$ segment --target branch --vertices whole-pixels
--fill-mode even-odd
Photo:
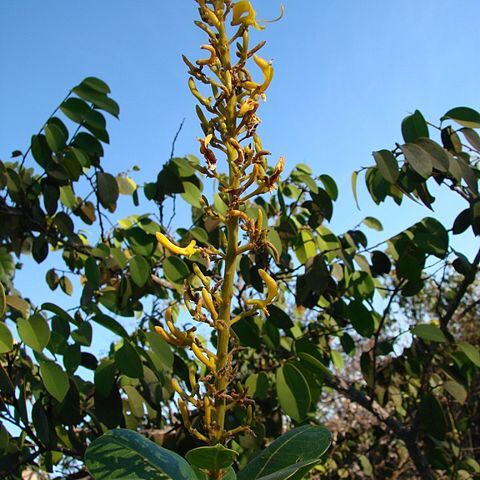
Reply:
[[[447,332],[448,324],[454,314],[459,306],[461,301],[465,294],[469,286],[474,282],[475,278],[480,262],[480,250],[479,248],[469,271],[457,289],[457,293],[454,298],[450,303],[445,313],[440,320],[440,326],[443,332]]]
[[[435,480],[436,476],[429,466],[426,458],[421,451],[416,440],[416,431],[408,428],[400,421],[392,415],[372,399],[368,398],[364,393],[356,388],[352,385],[348,385],[343,379],[330,375],[324,375],[324,383],[355,403],[361,406],[371,413],[380,421],[384,424],[398,437],[405,442],[407,448],[410,456],[422,480]]]

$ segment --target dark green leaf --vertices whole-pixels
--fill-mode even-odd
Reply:
[[[372,314],[368,309],[361,301],[357,300],[352,300],[347,307],[347,314],[350,321],[355,330],[361,335],[366,338],[368,338],[373,334],[374,330],[374,322]]]
[[[292,328],[294,325],[289,315],[280,308],[275,305],[270,305],[268,308],[269,316],[267,321],[272,323],[275,326],[286,331]]]
[[[117,370],[114,361],[110,359],[106,359],[101,363],[97,366],[94,376],[94,381],[96,392],[104,397],[108,397],[110,393],[115,382],[115,377]]]
[[[246,380],[245,385],[248,389],[248,393],[251,397],[256,399],[261,400],[265,399],[268,391],[269,385],[268,378],[265,372],[251,374]]]
[[[147,340],[151,347],[154,353],[160,361],[164,368],[171,369],[173,365],[173,353],[170,347],[164,339],[158,334],[154,332],[147,332],[146,335]]]
[[[299,369],[291,363],[287,363],[277,369],[276,378],[276,385],[278,397],[283,410],[286,414],[296,421],[301,421],[305,418],[311,403],[311,396],[308,384]]]
[[[413,114],[406,117],[403,121],[401,126],[403,138],[406,143],[414,141],[421,137],[429,137],[428,126],[423,116],[419,110],[415,110]]]
[[[321,458],[330,446],[331,438],[329,431],[323,427],[306,425],[295,429],[279,437],[250,461],[238,474],[238,480],[283,480],[291,478],[300,479],[316,464],[320,462]]]
[[[90,255],[85,262],[85,274],[89,282],[94,288],[98,288],[101,284],[101,276],[100,269],[95,258]]]
[[[97,172],[96,178],[97,180],[97,191],[98,197],[100,202],[104,208],[108,209],[115,205],[119,195],[118,185],[115,179],[111,174],[103,172]]]
[[[474,346],[467,342],[459,342],[457,345],[460,350],[466,355],[473,364],[480,368],[480,353],[478,349]]]
[[[180,258],[176,256],[169,256],[163,263],[163,271],[166,278],[173,283],[178,284],[182,284],[185,279],[191,274],[186,263]]]
[[[412,144],[406,144],[400,147],[404,155],[407,162],[413,170],[414,170],[421,176],[426,179],[431,175],[433,167],[432,159],[428,153],[416,144],[410,143]]]
[[[185,457],[190,464],[203,469],[215,471],[226,469],[232,465],[238,454],[236,451],[227,448],[222,445],[218,444],[214,446],[199,447],[188,451]]]
[[[141,378],[143,375],[143,369],[140,357],[136,350],[128,341],[124,340],[122,347],[115,352],[115,362],[119,370],[126,375],[132,378]]]
[[[92,339],[92,327],[89,321],[83,321],[76,330],[71,333],[71,336],[74,341],[80,345],[86,346],[90,346]]]
[[[52,124],[48,124],[45,128],[45,136],[48,146],[52,151],[57,152],[61,150],[65,147],[68,136],[65,135],[63,131],[58,125]]]
[[[480,128],[480,113],[473,109],[468,107],[457,107],[448,111],[441,119],[443,121],[447,119],[451,119],[455,121],[464,127],[471,128]]]
[[[373,156],[376,162],[378,168],[381,174],[389,183],[394,184],[396,183],[399,176],[398,164],[397,160],[391,151],[385,150],[381,150],[379,151],[373,152]]]
[[[97,314],[91,319],[95,322],[111,331],[117,335],[124,338],[128,336],[128,332],[125,329],[119,322],[105,314]]]
[[[12,350],[13,346],[13,336],[9,328],[2,322],[0,322],[0,354],[3,354],[8,352]],[[1,286],[0,289],[2,288]]]
[[[142,256],[136,255],[130,260],[129,265],[129,270],[133,281],[137,286],[141,287],[147,282],[150,277],[150,265],[148,261]]]
[[[175,453],[159,446],[137,433],[129,430],[117,429],[108,432],[93,442],[86,451],[85,460],[88,470],[95,480],[139,479],[192,480],[196,479],[196,474],[185,460]]]
[[[431,324],[419,324],[412,329],[412,333],[417,336],[424,340],[435,342],[439,342],[442,343],[447,341],[447,340],[444,334],[438,326]]]

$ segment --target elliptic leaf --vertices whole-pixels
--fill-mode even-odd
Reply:
[[[130,274],[133,281],[137,286],[141,287],[147,282],[150,277],[150,265],[148,261],[142,256],[136,255],[130,260],[129,267]]]
[[[52,361],[45,361],[40,364],[40,373],[47,391],[59,402],[63,401],[69,389],[69,378],[68,376],[59,365]]]
[[[97,172],[96,178],[97,180],[97,192],[99,200],[103,207],[107,209],[116,203],[119,195],[119,190],[117,182],[111,174],[103,172]]]
[[[428,126],[423,116],[419,110],[416,110],[413,114],[406,117],[403,121],[401,126],[403,138],[406,143],[414,141],[421,137],[429,137]]]
[[[28,319],[20,318],[17,321],[17,327],[20,338],[25,344],[37,352],[41,352],[47,345],[50,339],[50,329],[46,320],[39,314],[35,314]]]
[[[480,113],[473,109],[468,107],[457,107],[450,110],[442,117],[442,121],[446,119],[451,119],[455,121],[464,127],[471,128],[480,128]]]
[[[460,350],[468,357],[470,361],[478,367],[480,368],[480,353],[476,347],[467,342],[460,342],[457,344]]]
[[[373,152],[373,156],[376,162],[378,168],[381,174],[385,180],[392,184],[395,184],[398,178],[399,174],[398,164],[397,160],[391,151],[387,150],[381,150],[376,152]]]
[[[419,324],[412,329],[412,333],[422,339],[429,341],[442,343],[447,341],[446,337],[442,331],[438,326],[431,324]]]
[[[187,264],[180,258],[176,256],[171,256],[166,258],[163,264],[163,268],[164,274],[167,279],[173,283],[178,284],[182,284],[185,279],[190,273]]]
[[[278,397],[283,410],[286,414],[296,421],[300,421],[304,419],[310,407],[311,399],[310,391],[306,381],[300,370],[291,363],[287,363],[277,369],[276,378],[276,385]]]
[[[124,344],[120,349],[115,352],[115,362],[119,370],[126,375],[132,378],[141,378],[143,374],[143,369],[140,357],[136,350],[128,341],[124,340]]]
[[[330,446],[331,436],[328,430],[321,426],[306,425],[295,429],[282,435],[256,456],[238,473],[237,480],[283,480],[292,478],[301,479],[314,465],[319,463],[322,456]]]
[[[433,167],[432,159],[428,153],[416,144],[410,143],[412,144],[406,144],[400,147],[404,155],[407,162],[415,172],[417,172],[421,176],[426,179],[431,175]]]
[[[159,446],[138,433],[124,429],[115,429],[108,432],[93,442],[86,451],[85,460],[88,470],[95,480],[115,480],[120,478],[125,480],[144,479],[181,480],[193,480],[197,478],[195,473],[187,462],[177,454]]]
[[[5,323],[1,322],[0,323],[0,354],[6,353],[13,349],[13,336],[10,330]]]
[[[191,465],[193,465],[202,469],[213,470],[222,470],[231,466],[235,460],[238,454],[236,451],[227,448],[222,445],[218,444],[214,446],[199,447],[191,450],[187,453],[185,457]]]

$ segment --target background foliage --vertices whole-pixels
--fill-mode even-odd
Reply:
[[[437,126],[427,123],[418,111],[402,121],[403,141],[374,153],[371,166],[353,174],[354,192],[361,177],[375,202],[393,201],[405,209],[409,202],[422,202],[430,211],[436,204],[428,188],[436,181],[444,195],[459,195],[465,208],[446,226],[429,214],[407,229],[377,245],[368,244],[368,229],[382,230],[380,222],[371,216],[344,233],[335,233],[325,225],[333,216],[338,189],[330,176],[314,177],[308,165],[296,165],[284,179],[281,188],[272,196],[251,205],[251,217],[261,208],[273,242],[281,254],[277,262],[267,264],[264,251],[241,259],[236,299],[239,310],[255,291],[264,290],[257,269],[267,269],[282,287],[282,296],[267,319],[256,317],[234,325],[239,350],[238,375],[256,402],[254,434],[240,434],[233,444],[241,466],[269,440],[281,434],[286,426],[327,421],[336,441],[325,465],[317,469],[328,478],[473,478],[480,470],[478,463],[478,288],[476,282],[480,253],[471,258],[450,246],[451,235],[480,231],[480,204],[478,198],[479,113],[461,106],[446,113]],[[129,176],[106,171],[102,144],[108,143],[105,114],[118,118],[119,109],[104,81],[89,77],[71,91],[23,152],[17,151],[0,164],[1,280],[0,377],[2,426],[0,440],[2,474],[16,478],[26,469],[59,472],[74,479],[87,475],[82,462],[88,443],[115,426],[139,431],[182,456],[199,444],[184,431],[173,403],[172,371],[188,385],[190,367],[203,374],[182,349],[172,350],[153,330],[171,299],[181,300],[183,282],[191,273],[190,261],[163,255],[157,246],[154,232],[171,229],[162,213],[165,199],[179,196],[191,206],[192,223],[176,230],[179,242],[220,245],[223,240],[218,224],[202,215],[198,203],[205,184],[196,157],[172,158],[159,170],[156,181],[139,186]],[[78,308],[66,311],[58,304],[31,305],[27,292],[16,291],[14,277],[25,254],[42,264],[54,251],[61,253],[64,263],[49,270],[45,280],[51,288],[78,297]],[[114,215],[119,195],[130,196],[135,204],[143,194],[154,214],[135,215],[117,220]],[[110,329],[113,340],[107,356],[99,356],[92,347],[96,324]],[[139,329],[126,331],[124,318],[136,317]],[[219,194],[211,208],[223,214],[226,205]],[[85,227],[94,225],[99,237],[87,238]],[[233,410],[229,419],[233,428],[241,420]]]

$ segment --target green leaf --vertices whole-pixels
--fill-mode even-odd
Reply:
[[[71,336],[74,341],[80,345],[86,346],[90,346],[92,341],[92,327],[89,321],[83,321],[80,325],[76,330],[72,332]]]
[[[193,480],[197,478],[195,473],[187,462],[177,454],[159,446],[137,433],[126,429],[116,429],[108,432],[93,442],[86,451],[85,460],[88,470],[95,480],[116,480],[120,478],[124,480],[145,479],[186,480]]]
[[[109,94],[111,91],[109,87],[105,82],[98,78],[94,77],[87,77],[82,81],[80,85],[85,85],[93,90],[97,91],[98,93],[105,94]]]
[[[442,343],[447,341],[446,337],[442,331],[438,326],[431,324],[419,324],[412,329],[412,333],[422,339],[429,341]]]
[[[13,336],[10,330],[5,323],[1,322],[0,323],[0,354],[6,353],[12,350],[13,346]]]
[[[210,475],[205,471],[197,467],[193,466],[192,467],[196,474],[195,480],[210,480]],[[231,467],[227,470],[222,472],[222,480],[237,480],[237,477],[235,472],[233,468]]]
[[[103,172],[97,172],[96,176],[97,184],[97,190],[98,198],[103,207],[107,209],[115,205],[117,200],[119,196],[119,192],[118,185],[115,179],[111,174]]]
[[[89,283],[95,288],[98,288],[101,284],[101,274],[100,269],[95,258],[91,256],[86,259],[84,267],[85,269],[85,274]]]
[[[136,255],[130,260],[129,265],[129,270],[133,281],[138,287],[142,287],[147,282],[150,277],[150,265],[148,261],[142,256]]]
[[[480,368],[480,353],[476,347],[467,342],[459,342],[457,345],[460,350],[464,353],[473,364]]]
[[[465,402],[468,396],[468,393],[464,386],[457,382],[452,380],[449,380],[443,383],[443,387],[455,400],[461,404]]]
[[[20,313],[24,318],[28,317],[30,310],[30,306],[29,302],[28,302],[22,298],[16,295],[10,295],[6,296],[6,304]]]
[[[378,231],[382,231],[383,229],[382,223],[377,219],[369,216],[364,219],[363,222],[366,226],[370,228]]]
[[[94,382],[95,388],[97,393],[104,397],[108,397],[110,393],[115,382],[115,378],[117,370],[114,361],[110,359],[106,359],[106,360],[99,364],[95,370],[94,377]]]
[[[7,307],[6,300],[5,290],[3,285],[0,281],[0,319],[5,314],[6,310],[6,305]]]
[[[64,275],[59,279],[59,285],[63,292],[70,296],[73,294],[73,285],[70,279]]]
[[[431,175],[433,167],[432,159],[426,151],[416,144],[411,143],[400,146],[400,148],[404,155],[407,162],[413,170],[421,176],[426,179]]]
[[[140,419],[144,417],[145,412],[144,407],[144,403],[143,398],[140,394],[136,388],[130,385],[125,385],[123,389],[127,395],[131,413],[135,417]]]
[[[399,174],[398,164],[397,160],[391,151],[387,150],[382,150],[375,152],[373,152],[373,156],[376,162],[378,168],[380,172],[384,179],[388,181],[389,183],[394,184],[397,182]]]
[[[74,122],[78,123],[82,123],[87,113],[90,109],[89,105],[84,101],[80,99],[74,97],[70,97],[61,104],[60,109],[68,118]]]
[[[248,393],[251,397],[256,399],[261,400],[265,399],[267,395],[269,386],[268,375],[264,372],[251,374],[246,380],[245,385],[248,389]]]
[[[189,276],[190,272],[187,265],[183,260],[176,256],[169,256],[163,263],[163,271],[166,278],[173,283],[178,284],[182,284],[185,279]]]
[[[351,179],[352,190],[355,202],[358,209],[360,209],[358,199],[357,189],[358,171],[354,171],[352,174]]]
[[[222,445],[218,444],[214,446],[199,447],[191,450],[187,453],[185,457],[191,465],[204,469],[216,471],[225,469],[231,466],[235,460],[238,454],[236,451],[227,448]]]
[[[59,151],[65,147],[68,136],[66,136],[64,131],[57,125],[53,123],[49,123],[45,128],[45,135],[47,143],[50,149],[55,152]]]
[[[357,332],[365,338],[369,338],[373,334],[374,330],[374,322],[372,314],[370,310],[364,305],[362,301],[358,300],[353,300],[348,304],[347,309],[347,315],[352,325]]]
[[[52,361],[43,361],[40,365],[40,374],[43,380],[46,390],[59,402],[63,401],[69,389],[69,378],[67,374],[59,365]]]
[[[194,207],[199,208],[202,206],[200,201],[202,194],[201,190],[194,184],[190,182],[184,182],[182,183],[184,191],[181,196],[185,201]]]
[[[419,146],[430,155],[432,161],[433,167],[441,172],[447,172],[449,168],[451,155],[443,148],[437,143],[427,138],[418,138],[414,143]]]
[[[480,113],[473,109],[468,107],[457,107],[448,111],[441,119],[443,121],[447,119],[451,119],[455,121],[464,127],[471,128],[480,128]]]
[[[143,375],[143,369],[141,360],[139,355],[136,350],[128,341],[124,340],[123,346],[115,352],[115,362],[119,370],[126,375],[132,378],[141,378]]]
[[[321,182],[322,182],[327,193],[333,201],[336,201],[338,197],[338,189],[337,185],[335,181],[331,176],[324,174],[319,177],[319,178]]]
[[[95,322],[111,331],[117,335],[124,338],[128,337],[128,333],[125,329],[119,322],[105,314],[97,314],[91,319]]]
[[[440,402],[434,394],[428,393],[423,399],[419,407],[419,419],[420,425],[425,432],[439,440],[444,440],[448,429],[448,423],[444,411]]]
[[[314,465],[319,463],[321,458],[330,446],[331,438],[329,431],[321,426],[306,425],[295,429],[279,437],[263,450],[238,473],[237,480],[270,480],[301,479]]]
[[[300,421],[304,419],[310,407],[311,401],[311,396],[308,384],[300,370],[291,363],[287,363],[277,369],[276,378],[276,385],[278,397],[283,410],[286,414],[296,421]]]
[[[114,100],[99,92],[82,82],[83,83],[79,85],[72,90],[75,94],[87,101],[93,103],[96,107],[109,113],[118,118],[119,112],[119,106]]]
[[[269,316],[266,321],[271,322],[275,327],[282,329],[286,331],[292,328],[294,325],[289,315],[276,305],[270,305],[268,308]]]
[[[429,137],[428,126],[422,114],[419,110],[415,110],[413,114],[406,117],[403,121],[401,126],[403,138],[406,143],[414,141],[421,137]]]
[[[39,314],[35,314],[28,319],[20,318],[17,321],[17,328],[19,336],[24,343],[35,351],[40,352],[46,347],[50,339],[50,329],[46,320]]]
[[[172,368],[174,359],[172,350],[166,341],[161,338],[160,335],[154,332],[146,332],[145,336],[153,351],[165,368],[170,369]]]

